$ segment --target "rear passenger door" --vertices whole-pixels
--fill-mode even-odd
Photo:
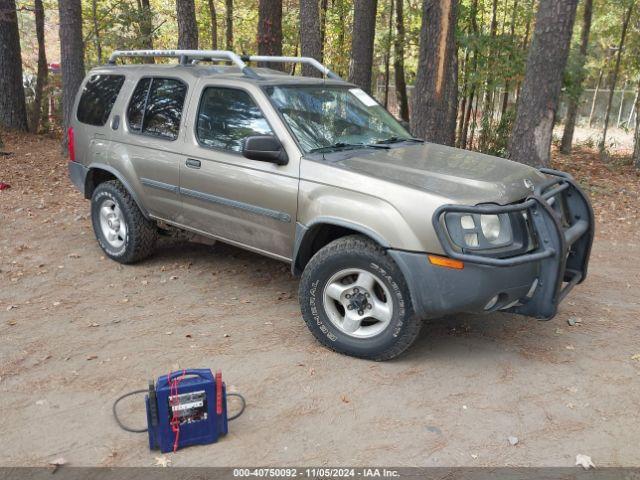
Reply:
[[[109,149],[110,129],[107,124],[113,107],[125,80],[125,76],[110,74],[93,74],[85,81],[79,97],[73,131],[75,154],[76,161],[88,165],[92,163],[107,163]]]
[[[297,208],[297,195],[299,172],[299,151],[258,86],[234,87],[203,81],[191,99],[194,122],[186,129],[185,154],[181,163],[180,193],[183,201],[186,226],[211,234],[229,242],[283,259],[291,258]],[[289,164],[283,165],[247,159],[242,154],[243,141],[247,136],[273,134],[281,141],[289,157]]]
[[[142,203],[152,216],[176,222],[181,212],[181,206],[178,192],[180,152],[181,148],[180,131],[188,89],[185,82],[177,78],[153,76],[147,76],[138,79],[126,107],[124,120],[113,148],[112,161],[119,164],[118,169],[127,171],[127,175],[141,193]]]

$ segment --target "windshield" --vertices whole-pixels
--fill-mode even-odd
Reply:
[[[355,147],[408,140],[414,140],[406,130],[392,115],[361,89],[342,86],[312,85],[314,86],[271,86],[266,89],[267,94],[290,128],[305,153],[350,147]]]

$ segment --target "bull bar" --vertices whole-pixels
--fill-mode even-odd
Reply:
[[[446,255],[456,260],[494,267],[507,267],[532,262],[538,262],[539,274],[533,293],[505,311],[547,320],[553,318],[559,304],[574,287],[586,278],[590,252],[594,235],[594,213],[588,198],[569,174],[551,169],[539,169],[550,178],[535,187],[530,195],[522,202],[506,205],[487,205],[467,206],[450,204],[439,207],[434,213],[432,220],[435,231]],[[496,215],[514,212],[527,212],[530,219],[536,246],[532,251],[507,258],[498,258],[476,253],[469,253],[455,249],[446,229],[443,216],[448,213],[489,214]]]

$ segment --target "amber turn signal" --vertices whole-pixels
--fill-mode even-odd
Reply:
[[[434,255],[428,255],[429,262],[434,265],[447,268],[456,269],[463,269],[465,264],[461,261],[445,257]]]

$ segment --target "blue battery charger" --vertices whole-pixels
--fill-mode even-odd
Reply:
[[[171,452],[189,446],[216,443],[221,436],[228,434],[226,387],[222,380],[221,371],[214,376],[210,369],[188,369],[174,372],[158,378],[156,383],[150,382],[148,393],[145,397],[147,417],[149,445],[151,450],[159,450],[164,453]]]

